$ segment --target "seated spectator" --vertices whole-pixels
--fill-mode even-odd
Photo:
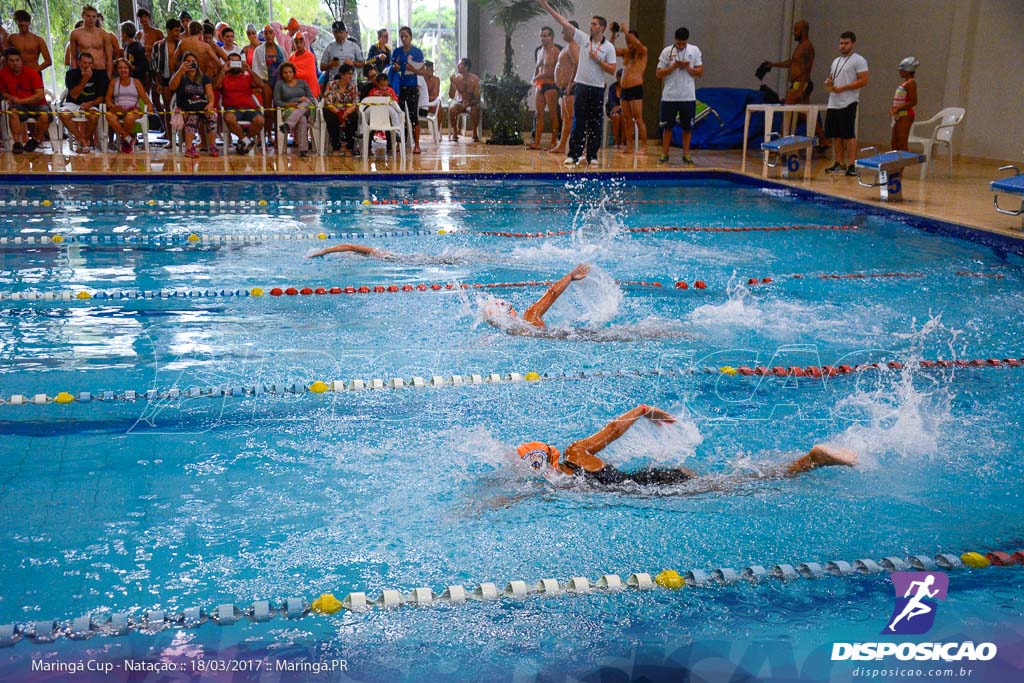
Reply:
[[[105,101],[109,83],[106,71],[98,71],[94,69],[94,59],[91,53],[84,52],[79,55],[78,61],[79,67],[68,70],[65,77],[65,84],[67,95],[58,115],[65,127],[73,135],[73,142],[77,142],[78,147],[76,151],[81,154],[91,153],[93,138],[100,118],[99,107]]]
[[[359,96],[354,82],[355,68],[352,64],[345,63],[340,67],[337,77],[328,84],[323,97],[324,115],[333,151],[344,153],[341,149],[343,140],[347,145],[349,152],[355,156],[359,155],[356,145],[356,131],[358,123],[358,108]]]
[[[216,111],[214,107],[214,95],[212,89],[212,81],[200,71],[198,58],[192,52],[187,52],[183,55],[181,65],[170,80],[170,89],[175,93],[177,109],[181,112],[186,156],[192,158],[199,157],[194,142],[197,131],[212,157],[219,156],[215,142],[216,122]]]
[[[262,95],[264,100],[270,100],[270,91],[266,83],[256,75],[252,71],[238,52],[228,54],[229,60],[222,68],[213,85],[214,92],[219,93],[224,114],[224,122],[227,127],[238,139],[236,150],[238,154],[247,154],[255,145],[254,139],[259,140],[264,129],[265,121],[263,114],[259,111],[254,95]],[[239,122],[249,122],[249,130],[247,135]]]
[[[106,118],[111,130],[117,134],[119,141],[119,152],[124,153],[133,153],[135,139],[134,128],[135,124],[144,114],[139,104],[140,100],[145,103],[151,112],[153,105],[142,82],[131,75],[131,67],[126,59],[120,58],[114,62],[116,77],[109,85],[106,94],[107,113]]]
[[[308,82],[301,80],[297,77],[295,66],[290,62],[284,62],[279,69],[279,78],[274,88],[274,101],[277,106],[285,110],[286,120],[280,127],[280,131],[286,136],[293,131],[300,158],[308,155],[309,140],[308,135],[311,109],[316,103]]]
[[[400,127],[401,123],[402,111],[399,106],[399,100],[397,94],[390,86],[387,74],[377,74],[376,85],[369,90],[367,97],[388,97],[390,100],[389,112],[391,125],[395,127]]]
[[[360,100],[365,99],[369,94],[370,90],[376,86],[376,80],[379,73],[376,67],[371,65],[366,68],[366,77],[358,83],[358,88]]]
[[[315,99],[320,97],[320,88],[315,55],[308,49],[306,36],[299,32],[293,39],[295,50],[290,56],[288,61],[292,63],[295,69],[297,77],[308,84]]]
[[[449,112],[449,120],[452,125],[452,141],[458,141],[458,118],[463,113],[469,113],[471,122],[473,141],[480,142],[477,130],[480,115],[480,78],[471,72],[471,62],[468,58],[464,58],[457,64],[457,73],[450,78],[449,98],[453,100]]]
[[[6,62],[0,72],[0,93],[9,105],[8,121],[13,139],[13,153],[35,152],[46,133],[49,123],[50,109],[46,102],[44,88],[41,76],[37,70],[24,67],[19,50],[12,47],[5,50]],[[29,140],[29,132],[23,123],[33,117],[36,123]]]

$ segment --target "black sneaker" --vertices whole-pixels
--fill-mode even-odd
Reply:
[[[283,134],[287,136],[290,132],[290,127],[289,125],[286,121],[285,123],[281,124],[279,128],[279,129]]]
[[[34,139],[30,139],[24,146],[24,151],[27,153],[32,153],[36,151],[39,146],[39,142]]]
[[[847,167],[845,171],[845,175],[849,177],[854,177],[858,176],[858,172],[855,165],[851,165]]]
[[[20,154],[24,152],[24,145],[20,142],[13,142],[12,153],[15,154]]]
[[[841,164],[837,162],[825,170],[825,173],[827,174],[846,173],[846,168]]]

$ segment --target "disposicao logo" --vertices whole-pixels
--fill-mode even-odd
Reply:
[[[949,578],[947,574],[939,572],[893,572],[891,576],[895,593],[895,604],[882,635],[920,635],[926,633],[933,627],[939,601],[944,601],[947,597]],[[831,660],[853,660],[857,661],[878,660],[893,656],[902,661],[914,660],[919,661],[989,661],[997,655],[996,645],[988,642],[976,644],[972,641],[943,643],[931,642],[920,643],[897,642],[833,643]]]

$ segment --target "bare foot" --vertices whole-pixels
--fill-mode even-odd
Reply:
[[[537,143],[526,146],[526,149],[531,150],[540,150],[541,148],[540,143]]]
[[[563,147],[554,147],[548,149],[547,152],[553,154],[561,154],[565,153],[565,148]]]
[[[818,467],[827,466],[853,466],[857,464],[858,460],[858,455],[852,450],[836,446],[819,444],[814,446],[808,454],[811,461]]]
[[[415,146],[413,150],[413,154],[421,154],[421,149],[419,146]]]
[[[639,148],[634,152],[635,156],[647,156],[647,150],[644,148]]]

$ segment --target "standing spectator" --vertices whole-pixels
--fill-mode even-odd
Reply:
[[[529,149],[539,150],[544,130],[545,112],[549,113],[552,119],[552,143],[555,144],[559,126],[555,120],[557,116],[558,87],[555,82],[555,71],[560,52],[554,41],[554,32],[551,27],[545,26],[540,31],[541,45],[537,52],[535,72],[533,81],[536,91],[535,99],[536,117],[536,126],[534,140]]]
[[[414,145],[413,154],[420,154],[421,150],[419,145],[420,133],[418,117],[419,101],[419,89],[417,76],[424,74],[424,55],[420,49],[412,45],[412,29],[404,25],[399,32],[401,46],[396,48],[392,54],[391,61],[393,69],[397,68],[400,75],[400,87],[399,96],[400,108],[406,112],[413,131]]]
[[[324,115],[333,151],[338,152],[343,156],[342,143],[346,143],[349,151],[354,157],[359,155],[356,145],[356,131],[359,117],[358,108],[359,97],[355,82],[355,66],[346,62],[339,69],[337,77],[328,84],[323,97]]]
[[[139,30],[136,39],[142,44],[145,49],[147,59],[152,59],[152,52],[153,46],[164,38],[164,33],[151,24],[152,18],[150,12],[144,8],[139,8],[136,16],[139,22]]]
[[[563,38],[567,41],[567,45],[560,51],[555,71],[555,82],[559,91],[561,114],[561,130],[557,144],[548,149],[548,153],[561,154],[566,152],[574,115],[574,86],[573,79],[576,72],[579,59],[579,47],[572,38],[574,32],[578,25],[575,20],[571,20],[568,27],[563,27]]]
[[[141,81],[132,76],[131,66],[126,59],[122,58],[115,62],[116,76],[107,88],[106,99],[108,111],[106,118],[111,129],[119,136],[121,153],[133,153],[135,139],[134,128],[136,121],[145,115],[138,103],[145,102],[151,109],[153,104],[150,100]]]
[[[458,141],[457,125],[459,116],[464,113],[470,113],[473,141],[480,142],[477,130],[480,114],[480,78],[471,72],[471,62],[468,58],[464,58],[457,64],[457,74],[450,78],[449,98],[453,100],[449,112],[449,119],[452,126],[451,141]]]
[[[170,115],[172,92],[169,85],[171,77],[174,73],[171,66],[173,58],[179,44],[182,28],[179,20],[171,18],[165,22],[166,38],[154,44],[151,59],[151,70],[156,81],[154,90],[158,96],[154,100],[156,104],[156,108],[163,112],[161,116],[163,123],[164,136],[170,141]]]
[[[304,35],[307,46],[311,49],[312,44],[316,41],[319,31],[316,27],[309,25],[301,25],[295,17],[291,17],[288,22],[287,27],[287,35],[291,40],[293,51],[294,49],[294,41],[300,35]]]
[[[696,110],[695,79],[703,76],[702,54],[698,47],[689,43],[689,30],[683,26],[676,30],[674,43],[664,48],[659,58],[656,75],[663,83],[660,111],[660,124],[662,132],[662,153],[657,163],[663,164],[668,162],[672,134],[677,118],[682,128],[683,165],[694,165],[690,152],[693,122]]]
[[[51,55],[44,39],[30,31],[32,17],[26,10],[17,10],[13,15],[19,31],[8,36],[7,41],[11,47],[17,48],[20,54],[23,66],[41,72],[52,65]]]
[[[252,67],[255,50],[261,45],[259,38],[259,33],[254,24],[250,23],[246,25],[246,33],[248,44],[242,48],[242,54],[249,67]]]
[[[150,67],[144,46],[136,40],[137,30],[133,22],[127,21],[121,25],[121,38],[123,46],[124,57],[130,65],[132,77],[138,79],[148,92],[150,84]]]
[[[811,78],[813,66],[815,59],[815,49],[809,37],[809,23],[804,20],[799,20],[793,24],[793,37],[797,44],[789,59],[777,62],[764,61],[761,68],[788,68],[787,81],[788,85],[783,103],[787,105],[796,104],[808,104],[813,85]],[[815,135],[823,144],[824,135],[819,121],[815,121],[816,128]],[[815,149],[825,149],[824,146]]]
[[[95,8],[87,4],[83,9],[81,14],[83,22],[82,27],[74,29],[70,35],[70,54],[69,67],[78,68],[77,58],[81,52],[89,52],[94,58],[95,69],[112,73],[113,51],[105,31],[97,26],[98,14]]]
[[[197,131],[203,143],[209,150],[212,157],[219,156],[215,142],[216,122],[216,111],[214,107],[214,95],[212,89],[212,81],[200,70],[198,57],[191,52],[187,52],[182,56],[181,65],[170,80],[170,88],[175,94],[177,108],[181,110],[183,117],[183,131],[186,148],[185,156],[196,159],[199,155],[194,143]]]
[[[92,152],[92,141],[100,118],[99,105],[105,102],[109,80],[105,71],[94,71],[94,60],[90,53],[82,53],[79,57],[79,67],[66,71],[65,84],[67,95],[58,115],[67,130],[70,131],[78,145],[77,151],[80,155]]]
[[[226,25],[221,29],[222,48],[227,55],[234,53],[241,54],[242,47],[235,43],[235,30],[231,27]]]
[[[647,130],[643,115],[643,76],[647,66],[648,50],[640,40],[639,32],[623,24],[622,29],[628,47],[624,50],[616,49],[617,54],[623,57],[623,73],[620,80],[621,86],[622,124],[625,135],[625,153],[633,152],[640,157],[647,154]],[[636,149],[633,149],[634,133],[634,126],[637,133],[638,143]],[[612,43],[616,36],[613,34]]]
[[[190,35],[190,26],[192,22],[192,18],[189,12],[183,10],[179,15],[179,21],[181,25],[182,35]]]
[[[272,90],[275,88],[281,66],[285,61],[286,56],[282,48],[275,43],[276,34],[272,26],[268,25],[263,29],[264,43],[255,49],[253,58],[252,71],[267,83]]]
[[[174,56],[174,65],[178,64],[185,53],[191,53],[197,58],[202,72],[211,82],[215,78],[227,56],[212,40],[213,29],[210,25],[207,33],[207,27],[199,22],[193,21],[190,25],[188,37],[182,39]]]
[[[120,43],[119,37],[113,32],[106,29],[104,22],[103,13],[97,12],[97,25],[104,33],[111,48],[112,60],[117,60],[124,56]]]
[[[18,48],[10,47],[5,51],[6,63],[0,71],[0,94],[10,107],[7,113],[11,133],[14,140],[12,153],[34,152],[44,138],[49,124],[50,110],[46,103],[43,83],[39,71],[24,67]],[[30,139],[24,123],[29,118],[34,118],[36,123]]]
[[[623,114],[621,81],[622,73],[620,69],[618,81],[609,89],[605,105],[606,113],[610,121],[614,147],[620,149],[626,147],[626,137],[625,118]],[[632,140],[632,135],[629,135],[630,141]]]
[[[238,51],[228,54],[228,61],[224,64],[213,85],[214,92],[219,93],[221,105],[224,111],[224,122],[227,127],[239,139],[235,150],[239,154],[247,154],[255,145],[254,139],[259,140],[265,125],[265,119],[258,109],[254,95],[261,95],[265,101],[270,99],[269,88],[259,76],[253,73]],[[240,122],[250,123],[248,133],[241,127]]]
[[[307,47],[307,37],[300,32],[293,39],[295,50],[290,56],[288,61],[294,66],[297,77],[308,84],[314,99],[319,98],[320,90],[315,54]]]
[[[833,174],[843,173],[847,176],[856,176],[857,172],[854,163],[856,156],[856,119],[861,87],[867,86],[869,74],[868,64],[864,57],[854,52],[856,37],[852,30],[841,34],[839,44],[840,55],[831,64],[829,77],[825,80],[825,88],[829,95],[825,127],[825,136],[832,140],[833,150],[835,160],[833,166],[826,169],[826,173]]]
[[[281,133],[286,136],[290,133],[294,133],[294,137],[298,148],[300,157],[308,156],[309,136],[310,108],[315,105],[315,99],[308,82],[297,77],[295,66],[290,62],[285,61],[279,68],[279,78],[274,88],[274,101],[276,106],[286,110],[287,117],[285,122],[280,126]]]
[[[891,149],[908,151],[908,140],[911,127],[916,117],[914,108],[918,101],[916,78],[916,70],[920,62],[912,56],[901,61],[899,67],[899,75],[903,81],[896,89],[890,110],[890,116],[892,120]]]
[[[342,65],[349,65],[359,69],[364,68],[364,61],[361,48],[358,43],[350,39],[346,24],[342,21],[335,21],[332,25],[332,30],[335,40],[327,46],[321,56],[320,69],[327,74],[327,83],[337,76]]]
[[[580,47],[580,57],[575,78],[574,122],[569,142],[569,151],[564,163],[568,166],[573,166],[580,162],[586,146],[586,160],[592,166],[599,166],[597,157],[601,144],[605,87],[606,76],[615,74],[617,61],[614,46],[603,37],[608,23],[602,16],[595,16],[591,18],[589,35],[574,27],[573,39]],[[539,0],[542,7],[568,31],[569,21],[552,8],[547,0]]]
[[[387,28],[382,28],[377,31],[377,42],[371,46],[368,52],[364,68],[365,75],[369,76],[369,69],[371,65],[376,68],[378,73],[382,73],[385,68],[391,63],[391,50],[389,46],[389,33]]]

